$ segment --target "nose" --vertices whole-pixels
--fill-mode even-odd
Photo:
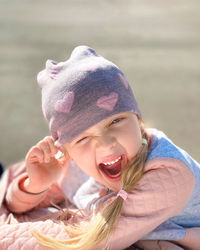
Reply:
[[[96,137],[97,144],[97,148],[106,150],[109,149],[113,148],[116,144],[116,140],[114,136],[106,134],[99,136]]]

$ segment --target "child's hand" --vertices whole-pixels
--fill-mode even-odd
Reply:
[[[26,167],[29,178],[24,182],[24,189],[29,192],[33,193],[37,193],[41,192],[45,190],[54,182],[60,178],[63,171],[63,167],[69,160],[68,155],[59,159],[56,159],[55,156],[59,151],[62,151],[62,149],[58,149],[54,144],[54,139],[50,136],[46,137],[37,144],[30,149],[26,156]]]

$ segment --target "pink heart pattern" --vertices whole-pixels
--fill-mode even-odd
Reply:
[[[104,109],[111,111],[112,111],[116,104],[118,99],[118,94],[114,92],[111,92],[108,96],[104,96],[100,97],[97,101],[97,106]]]
[[[126,77],[120,74],[118,74],[121,82],[122,82],[126,89],[128,89],[129,84],[126,78],[124,78]]]
[[[57,101],[55,105],[55,109],[57,112],[68,113],[70,112],[72,105],[74,101],[74,92],[70,91],[71,92],[67,92],[64,97],[63,99]]]

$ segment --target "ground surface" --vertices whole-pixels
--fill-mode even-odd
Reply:
[[[43,68],[47,57],[61,62],[68,58],[73,47],[84,43],[94,48],[101,54],[116,63],[126,75],[133,89],[138,101],[144,120],[149,126],[153,126],[163,130],[179,145],[188,151],[193,156],[200,162],[200,42],[200,19],[199,15],[200,1],[196,0],[170,0],[166,1],[156,0],[69,0],[22,0],[6,1],[0,0],[0,57],[1,61],[0,70],[0,160],[4,166],[22,159],[29,148],[48,133],[47,125],[42,116],[41,110],[40,91],[36,83],[36,74]]]

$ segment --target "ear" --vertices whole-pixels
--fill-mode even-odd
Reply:
[[[139,125],[142,132],[143,130],[144,132],[145,127],[144,123],[141,118],[137,116]]]

